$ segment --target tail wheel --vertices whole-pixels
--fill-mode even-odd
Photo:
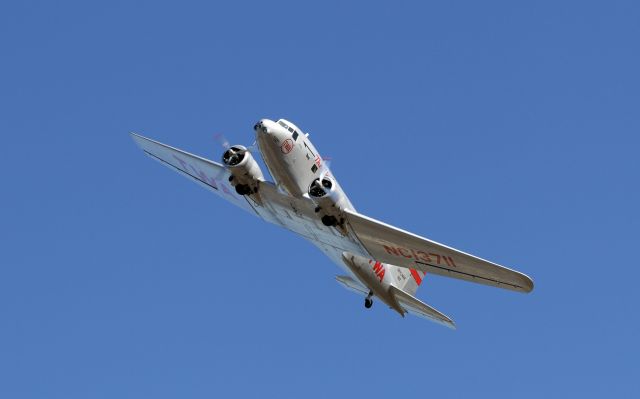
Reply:
[[[366,299],[365,297],[365,301],[364,305],[367,309],[371,308],[373,304],[373,300],[371,298],[367,297]]]

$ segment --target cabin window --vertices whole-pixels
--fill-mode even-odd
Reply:
[[[313,173],[317,173],[316,172],[318,168],[316,164],[314,163],[312,167],[311,166],[311,170]]]

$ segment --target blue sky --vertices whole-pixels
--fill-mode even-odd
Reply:
[[[397,2],[392,5],[336,2],[233,2],[107,2],[3,2],[0,6],[0,131],[3,151],[0,160],[0,398],[329,397],[524,397],[630,397],[639,391],[638,250],[640,57],[640,8],[636,2]],[[221,157],[213,134],[224,133],[233,143],[251,144],[253,124],[262,117],[287,118],[309,133],[360,212],[527,273],[537,284],[529,296],[437,277],[428,278],[417,296],[456,319],[457,332],[417,318],[402,318],[378,304],[366,312],[361,299],[340,287],[333,279],[341,271],[312,246],[284,230],[262,223],[143,156],[127,134],[135,131],[213,159]]]

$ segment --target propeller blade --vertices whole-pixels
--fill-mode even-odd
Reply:
[[[214,139],[225,151],[229,149],[230,148],[230,144],[226,137],[221,133],[218,133],[214,135]]]

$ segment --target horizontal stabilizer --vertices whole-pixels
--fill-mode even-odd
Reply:
[[[438,323],[452,329],[455,329],[455,323],[447,316],[430,306],[426,304],[409,294],[393,286],[390,287],[390,292],[395,298],[403,309],[412,314]]]
[[[358,294],[361,294],[366,296],[369,292],[368,288],[365,287],[350,276],[338,275],[340,276],[336,276],[336,280],[347,289]]]

